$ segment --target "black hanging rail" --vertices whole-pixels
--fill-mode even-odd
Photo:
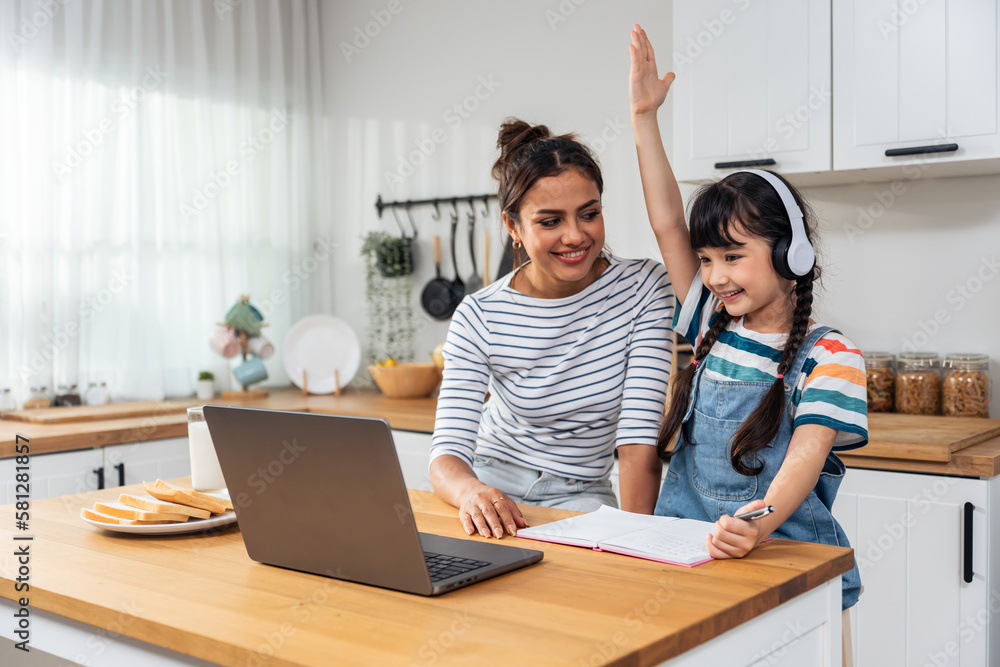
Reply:
[[[398,208],[409,209],[416,206],[433,206],[435,210],[434,219],[440,219],[440,204],[449,204],[455,207],[461,202],[466,203],[472,208],[475,202],[482,202],[488,212],[489,206],[489,200],[498,198],[496,194],[473,195],[433,198],[427,199],[384,202],[379,193],[375,205],[380,219],[385,208]]]

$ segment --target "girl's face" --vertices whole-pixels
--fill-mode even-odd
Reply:
[[[734,318],[744,316],[743,325],[757,332],[768,333],[786,332],[793,312],[792,300],[789,298],[795,282],[782,278],[773,268],[770,245],[757,237],[747,235],[736,229],[730,232],[737,245],[721,248],[712,247],[695,249],[700,262],[703,283],[721,300],[729,314]]]
[[[594,268],[604,245],[604,225],[600,195],[595,183],[576,169],[569,169],[560,175],[539,179],[524,197],[520,212],[520,223],[516,223],[504,213],[503,220],[515,243],[520,242],[531,261],[521,272],[525,276],[516,289],[529,295],[544,298],[560,298],[578,293],[591,284],[601,272]]]

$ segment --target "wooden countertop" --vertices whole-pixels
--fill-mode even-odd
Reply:
[[[31,439],[32,452],[38,454],[173,437],[186,436],[186,420],[182,407],[190,404],[190,399],[161,401],[162,412],[143,417],[46,424],[0,420],[0,458],[14,456],[15,435],[19,433]],[[273,389],[268,398],[254,401],[223,401],[216,398],[209,403],[236,405],[259,408],[386,418],[393,428],[429,433],[433,431],[436,398],[414,399],[390,399],[374,390],[346,389],[340,397],[332,395],[302,395],[298,389]],[[906,450],[901,448],[897,459],[884,445],[879,452],[863,449],[839,453],[846,465],[852,467],[990,478],[1000,474],[1000,436],[950,454],[948,462],[924,461],[905,458]]]
[[[0,540],[5,544],[31,544],[30,605],[36,608],[224,665],[248,664],[252,659],[272,665],[328,665],[334,655],[339,664],[368,665],[425,663],[431,655],[436,665],[595,664],[654,665],[699,645],[847,571],[853,564],[852,549],[774,539],[740,560],[715,561],[690,569],[580,548],[506,538],[546,552],[543,562],[436,598],[426,598],[258,564],[248,558],[237,526],[213,533],[153,537],[106,532],[79,519],[80,507],[138,490],[137,486],[32,502],[29,542],[14,542],[13,520],[0,523]],[[467,539],[456,518],[456,511],[428,492],[409,492],[419,530]],[[16,558],[0,558],[0,595],[15,601]],[[540,524],[576,513],[527,505],[522,510],[529,524]],[[0,509],[0,516],[12,517],[13,505]],[[270,660],[258,652],[264,649],[275,654]],[[280,642],[265,643],[265,637],[280,637]]]

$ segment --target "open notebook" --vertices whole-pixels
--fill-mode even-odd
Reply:
[[[603,506],[596,511],[541,525],[518,530],[518,537],[608,551],[650,560],[690,567],[712,560],[705,547],[706,536],[713,532],[715,526],[711,522],[638,514]]]

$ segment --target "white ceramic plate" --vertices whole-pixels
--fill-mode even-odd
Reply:
[[[227,526],[236,522],[236,516],[235,511],[231,510],[223,514],[214,516],[207,519],[190,519],[186,522],[163,524],[129,525],[125,524],[110,524],[97,521],[84,517],[81,510],[81,519],[92,525],[109,531],[138,534],[155,535],[162,535],[198,532],[215,528]],[[222,493],[209,494],[222,497],[229,498],[228,494]],[[85,509],[93,510],[93,505]]]
[[[360,366],[361,348],[355,333],[344,321],[330,315],[310,315],[296,322],[286,336],[283,347],[283,364],[289,379],[299,388],[303,387],[303,370],[307,373],[307,388],[311,394],[328,394],[334,392],[337,387],[336,372],[339,372],[339,381],[342,389],[352,380]]]

